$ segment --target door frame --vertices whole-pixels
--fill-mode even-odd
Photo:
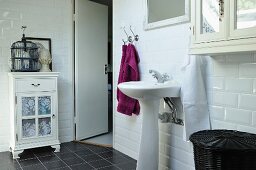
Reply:
[[[76,122],[77,124],[76,117],[77,119],[76,104],[76,82],[77,78],[76,71],[76,58],[75,51],[76,45],[75,40],[75,30],[76,14],[75,1],[77,0],[71,0],[72,6],[72,17],[71,15],[72,21],[72,45],[72,57],[73,55],[72,63],[73,67],[72,70],[73,84],[72,82],[73,100],[73,114],[72,118],[73,134],[73,141],[76,141]],[[114,108],[115,104],[114,99],[115,101],[114,94],[114,88],[113,90],[114,84],[114,62],[113,48],[114,50],[113,43],[113,35],[112,37],[111,45],[112,55],[112,74],[113,72],[112,79],[112,108],[113,106],[112,113],[112,130],[113,134],[112,139],[112,145],[114,148],[114,133],[115,135],[114,126],[114,120],[115,122],[114,115]],[[112,15],[112,20],[113,18],[113,13]],[[113,32],[113,27],[112,30]]]

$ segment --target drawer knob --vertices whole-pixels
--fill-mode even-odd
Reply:
[[[35,87],[41,86],[40,85],[40,84],[30,84]]]

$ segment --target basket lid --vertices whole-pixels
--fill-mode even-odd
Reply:
[[[212,149],[231,150],[255,150],[256,148],[256,135],[244,132],[237,131],[231,130],[205,130],[194,133],[190,136],[190,140],[194,145],[199,146],[206,148]]]

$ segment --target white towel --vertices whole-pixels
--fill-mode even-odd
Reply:
[[[200,56],[196,56],[190,55],[192,56],[188,56],[182,69],[184,75],[183,80],[181,84],[181,98],[183,106],[184,118],[184,140],[188,141],[191,134],[198,131],[208,129],[210,129],[210,119],[208,107],[206,91],[204,77],[203,69],[204,65],[203,64],[202,57]]]

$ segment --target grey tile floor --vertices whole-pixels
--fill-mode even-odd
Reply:
[[[119,152],[112,148],[101,147],[87,144],[76,143],[74,142],[70,142],[61,144],[61,150],[59,153],[55,153],[51,147],[46,147],[26,150],[20,155],[20,159],[13,160],[10,152],[0,152],[0,170],[94,170],[98,169],[103,170],[136,170],[136,160],[133,159]]]

